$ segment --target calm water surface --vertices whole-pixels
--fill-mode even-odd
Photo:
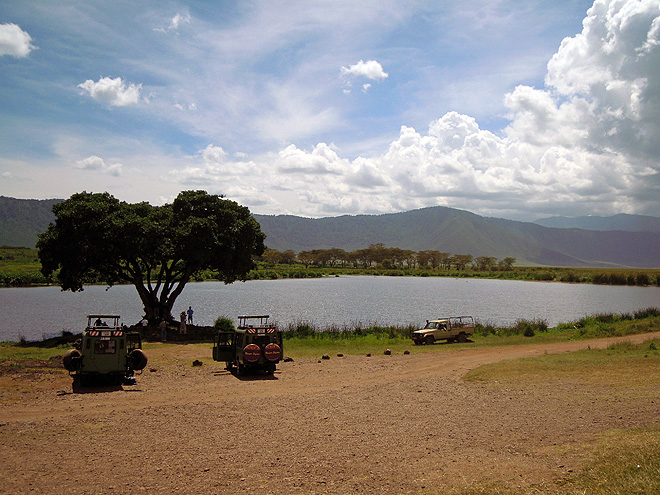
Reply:
[[[281,325],[303,321],[320,326],[380,323],[401,325],[419,324],[429,317],[444,315],[472,315],[481,322],[507,326],[522,318],[546,320],[550,326],[575,320],[587,315],[606,312],[631,312],[649,307],[660,307],[660,287],[628,287],[494,280],[437,278],[344,276],[331,278],[257,281],[227,285],[217,282],[192,283],[187,285],[174,307],[175,315],[192,305],[196,324],[211,325],[218,316],[227,316],[235,320],[239,314],[268,314]],[[120,313],[125,324],[137,323],[144,315],[134,286],[101,287],[90,286],[80,293],[63,292],[57,287],[0,289],[0,341],[25,339],[34,340],[59,334],[64,330],[80,332],[86,323],[85,316],[90,313]]]

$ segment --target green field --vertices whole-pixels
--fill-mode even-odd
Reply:
[[[257,261],[257,268],[248,273],[247,280],[254,280],[297,278],[314,278],[353,275],[382,276],[450,277],[455,278],[480,278],[513,280],[639,286],[660,286],[660,269],[573,268],[563,267],[516,267],[506,270],[492,270],[482,271],[469,266],[464,269],[421,268],[407,269],[396,268],[386,269],[381,267],[371,268],[305,266],[301,263],[283,264],[276,264]],[[32,286],[44,285],[48,283],[41,273],[36,249],[24,248],[0,247],[0,286],[9,287]],[[215,280],[216,276],[209,270],[196,276],[195,281]],[[98,280],[91,280],[87,283],[103,283]]]

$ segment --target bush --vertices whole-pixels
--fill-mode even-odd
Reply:
[[[561,282],[570,283],[576,283],[581,282],[581,279],[579,275],[573,272],[568,272],[561,274],[559,279]]]
[[[217,318],[214,324],[214,329],[221,331],[231,331],[235,330],[234,324],[232,320],[226,316],[222,316]]]
[[[660,316],[660,309],[652,307],[636,311],[633,316],[634,319],[643,319],[651,317],[656,317]]]
[[[475,325],[475,334],[480,336],[497,335],[498,330],[492,323],[482,324],[477,322]]]

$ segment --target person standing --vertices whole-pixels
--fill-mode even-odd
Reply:
[[[179,332],[182,336],[183,335],[187,334],[186,319],[186,314],[183,310],[180,314],[180,323]]]
[[[193,324],[193,314],[194,312],[191,306],[189,306],[189,308],[187,311],[188,320],[188,324]]]
[[[161,341],[164,342],[167,340],[167,323],[165,319],[163,319],[160,324],[159,326],[161,330]]]

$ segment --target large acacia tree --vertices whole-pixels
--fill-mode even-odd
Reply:
[[[153,321],[159,318],[171,319],[171,312],[175,301],[189,281],[199,272],[210,269],[217,272],[217,278],[227,284],[243,279],[253,266],[253,257],[263,254],[265,236],[247,208],[216,195],[211,195],[203,191],[184,191],[170,204],[156,207],[144,202],[135,204],[121,202],[108,193],[78,193],[53,207],[56,219],[40,237],[37,245],[43,273],[48,278],[55,272],[62,290],[81,291],[85,281],[93,277],[108,284],[130,283],[136,287],[148,320]]]

